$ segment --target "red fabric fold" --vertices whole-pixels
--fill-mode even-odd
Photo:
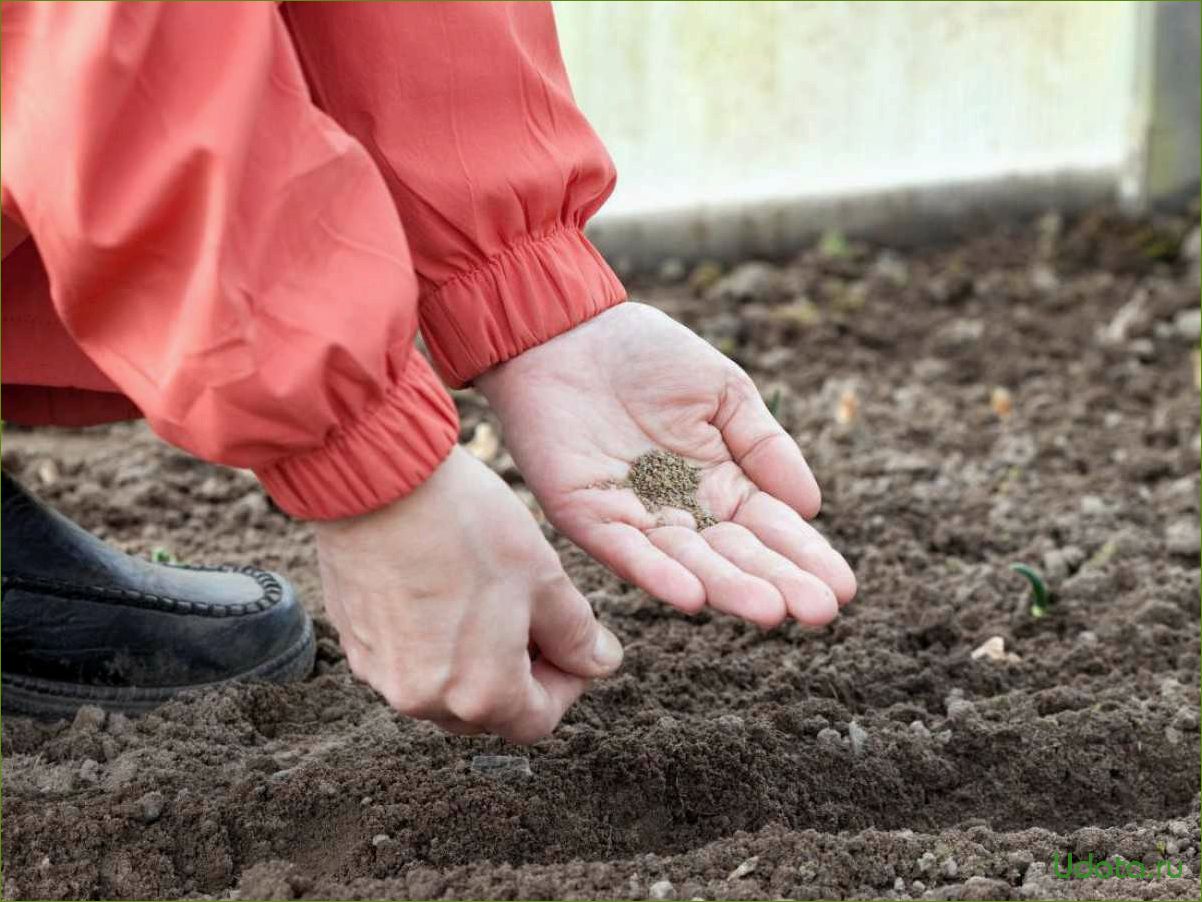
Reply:
[[[289,457],[255,470],[260,481],[283,510],[300,518],[331,519],[351,516],[378,508],[416,488],[445,458],[459,438],[457,410],[423,356],[413,352],[401,377],[374,408],[327,437],[323,445],[314,451]]]
[[[457,435],[454,405],[413,343],[420,319],[438,368],[456,385],[590,317],[623,298],[622,286],[580,230],[614,188],[613,164],[571,97],[549,3],[308,3],[285,6],[257,3],[4,3],[0,24],[3,253],[5,416],[77,424],[142,412],[159,436],[209,461],[254,469],[283,508],[303,517],[344,517],[382,506],[416,487],[445,457]]]
[[[565,228],[544,237],[519,244],[471,272],[452,279],[421,300],[421,328],[436,367],[450,384],[457,387],[467,384],[484,371],[550,339],[626,299],[625,289],[595,248],[578,229]]]

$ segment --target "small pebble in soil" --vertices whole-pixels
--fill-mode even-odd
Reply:
[[[758,866],[759,856],[753,856],[740,864],[735,870],[731,872],[728,878],[730,880],[740,879],[749,875],[755,871]]]
[[[838,731],[832,728],[827,727],[819,731],[817,735],[817,741],[823,743],[835,746],[841,745],[842,738]]]
[[[971,659],[976,660],[983,658],[993,661],[1004,661],[1006,656],[1004,639],[1000,636],[993,636],[988,639],[970,653]]]
[[[657,275],[662,282],[673,284],[682,281],[688,274],[686,266],[679,258],[669,257],[663,261],[659,268]]]
[[[1195,309],[1179,311],[1174,318],[1173,325],[1175,331],[1183,339],[1196,342],[1202,334],[1202,311]]]
[[[390,838],[387,834],[381,833],[373,836],[371,842],[374,847],[378,848],[390,842]]]
[[[947,705],[947,716],[950,721],[960,721],[970,718],[975,712],[975,705],[970,701],[960,698],[954,698],[949,701]]]
[[[162,793],[157,791],[152,791],[143,795],[138,802],[142,822],[148,825],[158,821],[164,809],[164,797]]]
[[[1202,543],[1202,535],[1197,518],[1184,518],[1169,525],[1165,531],[1165,540],[1168,550],[1173,554],[1190,557],[1198,557]]]
[[[1053,549],[1043,554],[1043,569],[1047,579],[1053,582],[1057,582],[1064,579],[1076,571],[1085,559],[1085,552],[1077,546],[1066,546],[1062,548]]]
[[[99,764],[95,759],[87,758],[82,763],[79,770],[79,777],[83,782],[90,783],[96,783],[99,778]]]
[[[46,459],[39,463],[36,470],[39,479],[43,485],[52,485],[58,481],[60,474],[58,464],[52,459]]]
[[[652,900],[665,900],[673,898],[675,893],[675,887],[669,880],[663,880],[650,884],[649,893]]]
[[[869,739],[869,735],[856,721],[851,721],[848,726],[848,735],[853,753],[857,755],[863,754],[867,747]]]
[[[716,281],[707,293],[707,298],[717,301],[732,301],[738,303],[779,300],[781,292],[781,275],[775,266],[761,261],[750,261],[737,266],[727,275]]]
[[[1171,676],[1163,679],[1160,683],[1158,688],[1162,697],[1171,699],[1181,696],[1184,688],[1178,680]]]
[[[72,728],[77,731],[82,732],[100,731],[106,722],[106,712],[98,706],[85,705],[77,711],[72,723]]]
[[[700,470],[676,453],[656,450],[645,453],[636,459],[632,466],[626,482],[650,512],[654,513],[666,506],[683,510],[692,514],[699,531],[717,523],[712,515],[701,507],[696,497],[700,482]]]
[[[487,776],[495,778],[528,777],[532,775],[529,759],[521,756],[485,755],[478,755],[473,757],[471,764],[472,770]]]
[[[993,388],[990,395],[990,406],[996,416],[1002,419],[1009,417],[1013,412],[1014,407],[1012,394],[1006,388],[998,386]]]
[[[736,733],[742,730],[745,724],[743,718],[737,715],[731,714],[725,714],[718,717],[716,721],[717,726],[729,733]]]
[[[1186,259],[1197,261],[1202,253],[1202,230],[1198,227],[1194,227],[1190,233],[1183,239],[1180,250],[1180,255]]]
[[[117,741],[111,736],[105,735],[100,737],[100,742],[101,750],[104,762],[112,762],[118,759],[121,753],[121,748]]]

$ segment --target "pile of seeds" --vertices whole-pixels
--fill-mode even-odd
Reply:
[[[701,471],[676,453],[656,450],[645,453],[636,459],[627,478],[627,483],[651,513],[666,507],[682,509],[692,514],[699,530],[715,525],[716,519],[698,503],[696,495],[700,482]]]

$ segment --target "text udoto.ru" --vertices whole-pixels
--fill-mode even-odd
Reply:
[[[1062,879],[1108,879],[1112,878],[1141,879],[1179,878],[1184,876],[1185,867],[1183,863],[1160,859],[1153,864],[1148,864],[1140,860],[1127,860],[1119,856],[1096,859],[1092,853],[1086,858],[1075,858],[1071,852],[1064,856],[1057,852],[1051,863],[1051,871],[1054,877]]]

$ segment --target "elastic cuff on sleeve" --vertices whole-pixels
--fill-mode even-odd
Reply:
[[[438,371],[449,384],[459,388],[487,370],[566,331],[624,300],[627,294],[620,281],[581,230],[567,226],[542,237],[519,243],[479,266],[441,285],[420,300],[422,333]]]
[[[422,355],[413,349],[401,375],[378,404],[359,419],[335,431],[321,448],[283,460],[255,472],[267,491],[282,509],[293,516],[308,519],[333,519],[358,515],[384,506],[418,487],[445,459],[458,440],[458,419],[455,405]]]

